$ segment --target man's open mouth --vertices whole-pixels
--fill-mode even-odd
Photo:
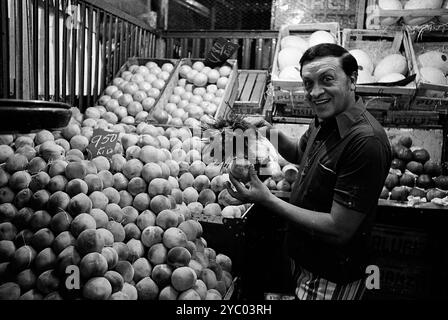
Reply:
[[[321,99],[317,100],[315,100],[312,102],[316,105],[319,105],[324,104],[330,101],[330,99]]]

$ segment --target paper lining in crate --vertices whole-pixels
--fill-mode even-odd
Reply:
[[[421,0],[368,0],[366,10],[366,20],[365,18],[366,29],[389,29],[400,28],[401,23],[411,26],[416,26],[430,23],[441,24],[448,23],[448,2],[444,0],[427,1]]]
[[[224,89],[224,93],[221,98],[213,117],[209,116],[209,120],[216,119],[219,117],[224,116],[229,111],[235,100],[238,88],[238,73],[237,60],[233,59],[228,59],[227,62],[231,67],[231,71],[226,85]],[[204,62],[206,59],[194,59],[184,58],[178,63],[177,67],[174,71],[171,78],[159,100],[150,113],[148,117],[148,122],[154,122],[153,115],[154,110],[161,109],[165,109],[166,105],[170,102],[170,98],[173,94],[175,88],[179,86],[179,81],[181,78],[180,74],[182,66],[186,65],[190,65],[190,66],[196,62]],[[191,91],[197,88],[189,81]],[[191,125],[184,123],[186,127]],[[199,115],[196,120],[200,120]],[[177,125],[184,125],[182,124],[174,124]]]
[[[419,33],[415,32],[408,32],[407,35],[409,38],[411,52],[417,75],[417,90],[415,98],[411,106],[412,109],[419,110],[431,110],[441,112],[448,112],[448,36],[447,32],[433,31],[431,32],[423,32]],[[432,80],[440,83],[428,83],[428,77],[434,78]],[[421,68],[430,66],[437,69],[423,69]]]
[[[369,61],[360,66],[356,88],[356,93],[364,98],[366,101],[374,98],[377,104],[382,105],[381,109],[408,109],[412,98],[415,94],[416,88],[415,78],[416,74],[408,39],[405,35],[407,30],[372,30],[344,29],[342,37],[342,46],[351,51],[355,49],[359,49],[369,56],[370,62]],[[397,56],[389,62],[389,65],[400,63],[402,64],[403,79],[397,78],[391,82],[375,82],[382,79],[375,79],[375,74],[383,79],[384,76],[388,76],[387,69],[388,65],[384,62],[381,63],[381,71],[375,72],[378,65],[386,56],[390,56],[392,54],[399,54],[405,58],[406,62]],[[391,68],[390,71],[396,71]]]
[[[326,31],[332,35],[335,43],[340,44],[340,28],[338,23],[334,22],[330,23],[299,24],[295,25],[285,25],[280,28],[277,40],[271,75],[271,82],[274,88],[274,102],[291,102],[291,99],[295,101],[300,101],[303,97],[303,84],[301,80],[291,80],[281,79],[280,76],[281,68],[279,64],[279,56],[281,56],[282,46],[282,39],[288,36],[299,36],[304,40],[298,52],[291,52],[296,54],[296,65],[298,68],[301,55],[308,48],[310,36],[317,31]],[[314,35],[311,44],[315,44]]]

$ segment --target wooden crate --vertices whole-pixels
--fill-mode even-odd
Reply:
[[[409,1],[407,0],[401,0],[402,5],[403,9],[399,10],[389,10],[381,9],[378,4],[380,0],[368,0],[366,10],[366,17],[365,21],[366,29],[382,29],[401,28],[402,17],[433,17],[432,21],[437,23],[437,17],[444,15],[448,15],[448,9],[441,9],[443,8],[435,9],[404,9],[404,5]],[[395,19],[396,21],[390,25],[381,24],[385,18]]]
[[[238,86],[238,67],[237,60],[231,59],[226,61],[232,66],[232,71],[229,77],[229,80],[225,89],[225,92],[220,104],[219,104],[216,112],[215,117],[216,118],[224,116],[228,113],[236,98]],[[187,64],[193,63],[197,61],[205,61],[205,59],[190,59],[184,58],[178,63],[177,67],[173,72],[172,76],[164,91],[156,105],[154,109],[156,108],[165,106],[168,102],[169,97],[173,94],[174,88],[178,85],[180,68],[182,65]]]
[[[360,49],[367,53],[375,66],[386,56],[390,54],[397,53],[401,54],[406,58],[408,67],[408,73],[406,76],[409,78],[417,74],[413,62],[409,41],[406,30],[387,31],[385,30],[371,30],[343,29],[342,44],[347,50]],[[398,104],[405,103],[415,94],[417,84],[413,81],[405,86],[381,86],[357,84],[356,89],[356,93],[366,97],[375,96],[389,96],[403,97],[398,99]],[[401,106],[406,108],[406,105]]]
[[[155,100],[155,106],[164,94],[167,89],[168,85],[173,77],[175,71],[178,67],[180,63],[180,59],[169,59],[137,57],[131,57],[124,63],[116,74],[114,78],[120,77],[123,72],[129,69],[130,66],[135,65],[140,65],[138,66],[144,65],[149,62],[154,62],[160,67],[165,63],[169,63],[173,64],[174,68],[170,75],[170,78],[166,82],[165,87],[161,91],[160,95]],[[108,84],[111,85],[112,83]]]
[[[271,82],[274,88],[274,101],[282,103],[288,102],[292,99],[295,101],[301,101],[303,98],[303,85],[302,81],[296,80],[285,80],[279,79],[279,74],[280,72],[278,64],[278,56],[281,49],[280,47],[281,41],[284,37],[291,35],[298,35],[307,40],[313,32],[320,30],[330,32],[335,38],[338,44],[341,44],[340,33],[340,28],[338,22],[332,22],[330,23],[298,24],[296,25],[285,25],[280,28],[275,51],[271,76]]]
[[[448,52],[448,34],[445,32],[438,32],[434,31],[432,32],[425,32],[421,33],[413,32],[408,32],[407,35],[409,39],[410,48],[417,75],[417,89],[415,98],[411,105],[411,109],[416,110],[423,110],[440,112],[444,113],[448,113],[448,85],[438,85],[425,82],[421,79],[420,68],[421,67],[418,62],[418,56],[425,52],[434,50],[446,53]],[[437,93],[441,97],[428,97],[427,90],[431,90]]]
[[[265,95],[267,76],[267,71],[261,70],[238,70],[238,93],[232,109],[235,113],[242,114],[262,114],[265,100]]]

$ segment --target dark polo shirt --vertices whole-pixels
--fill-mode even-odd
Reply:
[[[337,202],[343,206],[355,210],[353,214],[365,216],[361,225],[348,243],[344,245],[328,244],[299,229],[290,224],[286,236],[286,241],[289,254],[300,266],[328,280],[338,283],[345,283],[360,279],[365,276],[365,269],[368,263],[369,254],[368,245],[370,233],[374,220],[377,202],[390,167],[391,159],[391,150],[389,141],[383,128],[377,120],[367,111],[362,100],[358,99],[355,105],[330,120],[320,123],[315,119],[300,140],[299,145],[300,150],[304,153],[312,130],[319,130],[314,143],[305,162],[305,168],[302,175],[293,185],[290,201],[294,205],[314,211],[330,213],[333,201]]]

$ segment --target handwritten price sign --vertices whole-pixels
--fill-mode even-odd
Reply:
[[[89,145],[88,144],[87,150],[91,159],[100,156],[104,156],[110,158],[114,153],[115,147],[118,139],[119,133],[117,132],[106,131],[102,129],[96,129],[93,131],[93,135]]]

